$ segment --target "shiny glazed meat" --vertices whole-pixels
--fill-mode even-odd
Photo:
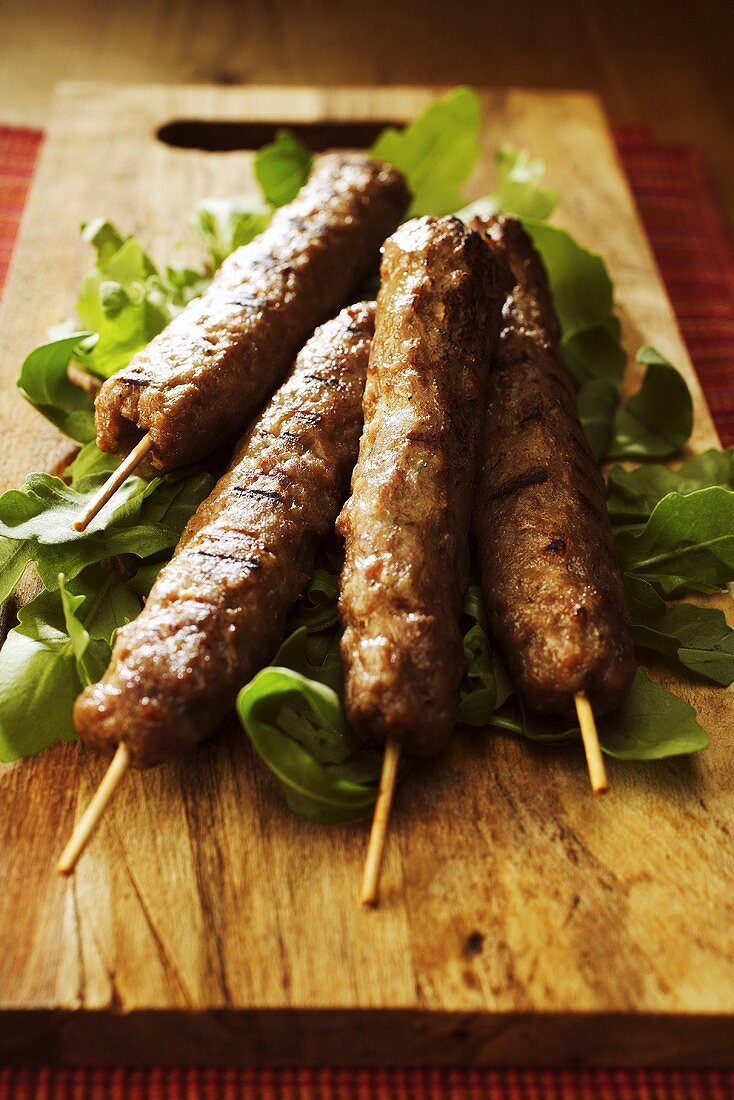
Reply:
[[[391,167],[361,154],[331,154],[319,157],[309,179],[294,201],[276,212],[269,227],[260,236],[228,257],[205,294],[188,305],[128,366],[104,384],[96,400],[97,443],[103,451],[124,454],[148,431],[154,444],[147,461],[153,469],[166,470],[192,462],[236,438],[287,373],[295,357],[316,326],[335,314],[356,292],[384,240],[399,222],[410,200],[402,177]]]
[[[117,634],[110,665],[102,681],[84,690],[74,707],[74,722],[82,739],[110,753],[122,739],[129,747],[134,765],[142,768],[183,753],[210,734],[234,704],[237,691],[270,658],[282,637],[287,613],[310,577],[317,547],[332,526],[346,492],[357,453],[362,424],[362,398],[374,320],[374,304],[353,305],[317,331],[300,354],[292,372],[244,438],[229,469],[187,525],[171,562],[161,572],[139,617]]]
[[[406,752],[425,755],[439,750],[453,729],[463,659],[459,618],[468,575],[468,533],[489,361],[494,348],[506,286],[501,267],[476,233],[469,232],[457,218],[427,218],[407,222],[385,243],[375,333],[364,400],[365,426],[350,496],[337,524],[346,541],[339,605],[345,628],[342,642],[347,720],[366,742],[383,741],[389,733],[399,734]]]
[[[579,422],[573,386],[558,349],[560,330],[542,263],[520,223],[510,219],[475,219],[472,224],[508,262],[517,283],[505,306],[503,329],[489,382],[486,431],[473,522],[477,542],[483,592],[492,627],[506,655],[513,676],[529,705],[540,712],[572,714],[574,694],[585,690],[598,713],[618,708],[630,688],[635,669],[624,587],[615,556],[603,480]]]

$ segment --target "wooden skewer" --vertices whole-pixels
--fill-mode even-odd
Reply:
[[[127,478],[142,462],[154,445],[150,435],[146,433],[143,437],[95,494],[74,522],[73,526],[76,531],[84,531],[92,520],[110,499]]]
[[[82,369],[71,361],[67,368],[67,376],[73,384],[84,390],[92,396],[96,396],[100,389],[102,384],[100,380],[95,376]]]
[[[130,755],[126,744],[121,742],[101,782],[76,826],[69,841],[63,851],[57,865],[57,873],[66,876],[72,873],[78,860],[98,825],[104,811],[111,800],[119,784],[127,772],[130,762]]]
[[[584,692],[580,692],[575,695],[575,704],[583,741],[589,775],[593,792],[599,794],[607,791],[609,786],[604,762],[600,747],[597,728],[592,708]]]
[[[360,898],[362,905],[373,906],[377,905],[384,849],[394,792],[402,744],[397,736],[391,735],[388,739],[385,750],[378,794],[375,806],[364,871]]]

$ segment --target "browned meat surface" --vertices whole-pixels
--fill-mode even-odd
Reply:
[[[408,204],[408,192],[399,173],[387,165],[360,154],[331,154],[318,158],[310,178],[293,202],[277,211],[265,233],[228,257],[206,293],[183,310],[127,367],[104,384],[96,401],[97,443],[103,451],[124,454],[148,431],[154,444],[148,460],[153,469],[169,469],[192,462],[236,438],[286,374],[295,357],[316,326],[335,314],[354,294],[387,235],[395,229]]]
[[[543,265],[521,225],[512,219],[475,219],[472,224],[509,263],[516,285],[504,309],[504,325],[490,378],[484,447],[473,521],[480,562],[482,587],[491,623],[508,660],[513,677],[530,706],[542,712],[572,713],[574,694],[585,690],[598,713],[618,707],[629,689],[635,671],[624,588],[615,556],[602,476],[590,450],[577,415],[574,388],[559,353],[559,329]]]
[[[282,636],[287,614],[311,574],[318,544],[329,531],[345,495],[357,453],[362,423],[361,403],[374,320],[374,305],[363,304],[349,308],[318,330],[300,354],[292,373],[241,442],[230,468],[188,524],[173,559],[161,572],[138,619],[118,632],[109,668],[101,682],[86,689],[76,701],[73,720],[83,740],[111,753],[121,739],[128,745],[135,766],[145,767],[183,753],[208,736],[233,705],[238,689],[271,657]]]
[[[350,496],[337,524],[346,541],[340,603],[345,629],[342,642],[347,720],[366,742],[382,741],[391,732],[399,734],[406,752],[424,755],[438,751],[453,730],[462,663],[459,617],[468,575],[468,540],[471,504],[489,363],[497,333],[506,286],[501,267],[476,233],[469,232],[457,218],[428,218],[407,222],[385,243],[375,332],[364,402],[365,426]]]

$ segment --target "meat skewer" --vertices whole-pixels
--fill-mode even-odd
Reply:
[[[395,229],[410,199],[402,176],[393,167],[362,154],[333,154],[318,157],[309,179],[292,203],[277,210],[268,228],[251,243],[238,249],[225,261],[205,294],[191,302],[129,365],[104,383],[95,402],[97,442],[102,451],[136,457],[123,470],[122,481],[140,461],[158,473],[191,463],[237,437],[286,374],[295,357],[316,326],[335,314],[355,294],[386,236]],[[84,509],[73,526],[82,531],[122,483],[117,470]]]
[[[388,743],[362,895],[365,904],[376,901],[382,850],[400,749],[419,755],[436,753],[452,732],[462,668],[462,647],[459,620],[469,567],[469,524],[487,377],[506,287],[502,265],[458,219],[428,217],[405,223],[384,245],[376,323],[364,401],[365,425],[350,497],[336,525],[345,539],[345,561],[341,579],[340,613],[345,626],[341,649],[344,666],[346,717],[363,741]]]
[[[473,220],[471,224],[508,263],[516,284],[504,308],[504,324],[488,385],[487,423],[472,526],[477,540],[483,594],[493,630],[505,652],[512,675],[530,707],[542,713],[567,714],[578,713],[594,790],[606,789],[606,777],[591,707],[602,713],[618,708],[631,686],[635,666],[624,587],[615,556],[602,476],[578,419],[574,389],[559,352],[560,329],[543,265],[523,227],[515,220],[497,217]]]
[[[117,633],[110,664],[101,682],[85,689],[76,701],[73,720],[82,739],[101,751],[116,754],[110,769],[115,782],[109,781],[79,836],[75,833],[59,863],[59,872],[69,874],[128,764],[143,768],[184,753],[211,734],[233,706],[238,689],[270,658],[283,634],[287,614],[310,577],[318,545],[331,528],[346,493],[362,427],[362,398],[374,321],[374,304],[366,303],[350,307],[318,330],[301,352],[290,375],[241,442],[230,467],[186,526],[171,562],[161,570],[140,616]]]

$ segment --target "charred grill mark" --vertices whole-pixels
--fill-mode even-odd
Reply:
[[[345,385],[344,381],[337,377],[315,372],[308,375],[304,376],[307,380],[315,382],[324,387],[338,391],[344,389]]]
[[[413,443],[422,443],[430,445],[438,445],[441,441],[441,434],[437,432],[424,432],[417,431],[413,432],[408,432],[405,437],[408,442]]]
[[[237,554],[233,554],[212,550],[208,550],[196,548],[192,548],[191,552],[193,556],[210,558],[219,561],[229,561],[244,566],[248,566],[254,569],[260,568],[262,564],[259,560],[252,558],[243,558]]]
[[[493,500],[499,500],[504,499],[526,488],[544,483],[548,480],[549,474],[547,468],[543,467],[538,467],[518,476],[507,483],[494,492],[488,495],[488,499]]]
[[[236,493],[243,496],[251,496],[267,498],[280,503],[286,503],[281,493],[275,490],[266,490],[236,485],[232,485],[231,490]]]

